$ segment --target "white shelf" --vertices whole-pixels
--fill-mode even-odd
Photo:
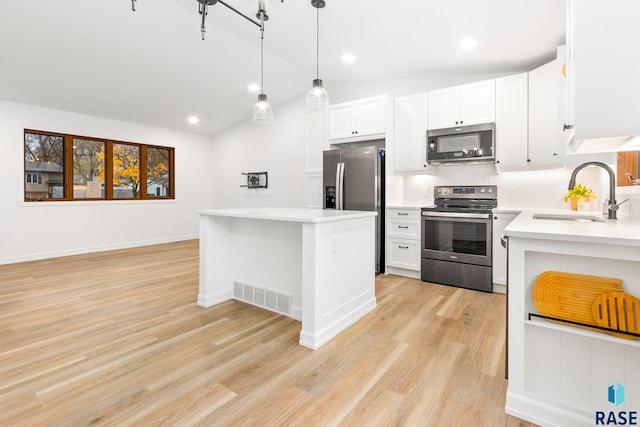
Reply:
[[[618,338],[612,335],[610,335],[604,332],[601,333],[567,325],[558,324],[550,322],[544,319],[538,320],[525,320],[524,324],[536,327],[554,330],[558,331],[587,337],[626,345],[634,347],[640,348],[640,340],[634,340]]]

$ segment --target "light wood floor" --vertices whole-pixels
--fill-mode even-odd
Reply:
[[[298,345],[300,324],[291,319],[234,300],[207,309],[195,305],[198,289],[198,242],[190,241],[155,246],[0,266],[0,426],[167,425],[194,426],[531,426],[504,413],[505,389],[504,371],[505,295],[481,293],[394,276],[380,276],[376,281],[378,308],[316,352]]]

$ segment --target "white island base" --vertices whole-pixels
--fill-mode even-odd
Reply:
[[[207,307],[235,298],[288,316],[302,322],[299,344],[315,350],[376,307],[375,288],[375,212],[323,210],[319,209],[248,208],[244,209],[221,209],[200,211],[200,272],[198,305]]]
[[[508,332],[509,380],[505,409],[507,413],[542,426],[583,427],[598,425],[637,425],[640,408],[640,341],[620,338],[605,333],[547,321],[536,317],[529,318],[529,313],[538,314],[532,295],[533,286],[538,276],[547,271],[556,271],[622,279],[624,291],[640,297],[640,222],[613,220],[602,222],[549,220],[534,219],[535,211],[524,211],[504,230],[509,239]],[[623,386],[626,391],[616,405],[611,402],[610,388]],[[552,214],[568,215],[566,212],[548,212]],[[635,424],[627,421],[635,417]]]

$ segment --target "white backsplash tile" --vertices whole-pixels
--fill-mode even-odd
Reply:
[[[570,209],[569,204],[563,201],[573,168],[536,171],[497,173],[494,165],[467,165],[463,166],[442,166],[434,170],[434,175],[416,175],[404,177],[404,203],[408,205],[418,205],[427,206],[433,204],[433,187],[437,185],[497,185],[499,206],[506,208],[525,208]],[[596,167],[586,167],[578,173],[577,181],[591,188],[598,196],[592,203],[592,210],[602,211],[602,205],[609,196],[609,176],[603,169]],[[640,219],[640,186],[636,187],[616,187],[616,197],[619,202],[628,198],[629,200],[619,207],[619,218]],[[425,188],[429,188],[429,197],[425,197]]]

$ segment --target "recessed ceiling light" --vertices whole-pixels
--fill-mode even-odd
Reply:
[[[188,122],[192,124],[195,124],[199,123],[200,119],[199,118],[195,116],[192,116],[188,118]]]
[[[344,53],[342,56],[342,60],[347,63],[351,63],[355,62],[356,58],[354,54],[350,53]]]
[[[468,50],[475,48],[477,46],[478,42],[475,38],[464,38],[459,41],[459,46],[461,49]]]
[[[249,85],[247,89],[252,93],[256,93],[260,90],[260,86],[258,84],[254,83],[253,83]]]

